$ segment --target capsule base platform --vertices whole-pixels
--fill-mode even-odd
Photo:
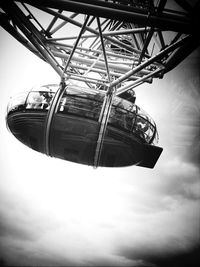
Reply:
[[[93,166],[94,162],[95,152],[99,130],[99,125],[97,121],[77,116],[62,114],[57,113],[52,122],[49,142],[50,156],[82,164]],[[103,167],[121,167],[135,165],[143,167],[152,168],[154,167],[163,149],[157,146],[141,143],[133,134],[127,133],[108,124],[102,150],[99,165]],[[41,111],[20,111],[11,113],[7,116],[7,124],[10,130],[16,138],[26,145],[39,152],[46,153],[45,148],[45,132],[47,112]]]

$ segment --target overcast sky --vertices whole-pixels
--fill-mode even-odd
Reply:
[[[35,85],[40,84],[59,83],[59,78],[53,69],[26,49],[0,28],[0,88],[1,92],[0,103],[0,242],[0,261],[7,265],[74,266],[182,266],[196,256],[196,251],[200,242],[200,183],[199,179],[200,137],[200,92],[199,55],[196,51],[177,68],[160,80],[154,80],[153,84],[136,87],[137,103],[154,118],[157,124],[160,138],[159,144],[164,150],[154,170],[134,166],[123,168],[100,168],[96,169],[57,159],[50,158],[32,150],[20,143],[6,128],[5,117],[7,104],[10,96],[30,89]],[[185,266],[195,266],[189,264]]]

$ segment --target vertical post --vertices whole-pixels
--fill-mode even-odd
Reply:
[[[45,153],[49,156],[51,156],[50,141],[50,137],[52,125],[53,119],[58,107],[59,101],[60,103],[60,98],[61,98],[66,87],[64,76],[61,80],[59,87],[53,99],[48,112],[46,121],[45,134]]]
[[[107,92],[104,98],[104,100],[99,118],[99,130],[96,148],[94,158],[94,167],[97,168],[99,164],[101,156],[103,145],[104,140],[110,113],[111,110],[114,93],[114,89],[109,87],[108,86]],[[97,21],[102,48],[105,62],[108,79],[109,83],[111,82],[110,76],[108,63],[106,53],[105,47],[102,34],[100,21],[98,17],[97,16]]]
[[[96,148],[95,152],[94,161],[94,168],[97,168],[99,165],[101,155],[102,151],[103,145],[104,140],[107,127],[107,125],[109,118],[112,105],[113,98],[114,96],[113,92],[112,92],[105,95],[104,101],[101,112],[100,125]]]

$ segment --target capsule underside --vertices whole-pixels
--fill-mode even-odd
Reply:
[[[16,138],[26,145],[39,152],[47,153],[47,144],[50,156],[74,162],[93,166],[100,127],[98,120],[102,105],[103,99],[103,95],[86,93],[80,94],[78,89],[68,88],[63,95],[55,112],[52,118],[49,134],[48,145],[47,142],[47,124],[49,109],[47,102],[39,105],[32,100],[34,95],[37,96],[45,95],[43,91],[31,92],[26,96],[25,100],[14,106],[10,105],[7,117],[7,124],[10,130]],[[153,168],[159,157],[163,149],[154,145],[153,144],[156,138],[156,128],[151,119],[145,113],[145,116],[140,114],[139,109],[136,105],[125,100],[118,98],[113,104],[104,139],[100,159],[98,165],[108,167],[118,167],[134,165]]]

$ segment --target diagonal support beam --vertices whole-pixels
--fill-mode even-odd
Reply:
[[[137,79],[137,80],[128,84],[117,89],[116,94],[117,96],[129,90],[134,88],[135,87],[139,84],[140,84],[145,81],[148,81],[149,78],[152,78],[156,76],[160,73],[164,71],[164,68],[161,68],[157,69],[149,74]]]
[[[71,52],[67,60],[66,65],[63,71],[63,77],[64,75],[64,74],[68,67],[70,62],[77,47],[80,39],[84,31],[90,16],[87,16],[82,27],[80,32],[78,36]]]
[[[143,49],[141,53],[139,58],[138,65],[141,63],[144,56],[147,50],[149,44],[154,33],[154,28],[151,28],[148,34],[144,44]]]
[[[54,17],[48,26],[45,32],[48,32],[46,33],[50,34],[50,31],[58,19],[58,16],[57,15],[55,16]],[[58,10],[58,13],[62,13],[62,10]]]
[[[43,60],[45,60],[45,59],[36,49],[25,37],[20,34],[18,30],[10,24],[8,19],[6,15],[4,14],[0,14],[0,26],[1,26],[11,35],[18,41],[33,53],[37,56]]]
[[[152,63],[156,61],[161,60],[164,56],[169,54],[169,53],[173,51],[177,48],[183,46],[183,45],[191,40],[191,38],[190,36],[186,36],[186,37],[180,40],[173,44],[172,44],[160,52],[156,55],[147,60],[133,69],[127,72],[127,73],[123,75],[119,78],[114,81],[110,84],[110,87],[114,87],[138,72],[143,69],[150,65]]]
[[[69,18],[62,14],[58,14],[56,11],[36,5],[36,7],[48,13],[53,15],[53,16],[57,15],[58,17],[71,23],[74,25],[79,26],[77,27],[82,27],[82,23],[79,22]],[[106,36],[104,37],[112,43],[131,52],[133,52],[137,54],[140,54],[141,51],[123,43],[109,36]],[[98,36],[99,32],[96,30],[92,28],[87,26],[86,29],[88,31],[92,33],[93,33]]]
[[[7,12],[8,15],[10,16],[17,26],[22,32],[26,37],[35,47],[40,53],[45,60],[51,65],[58,74],[60,76],[62,76],[61,66],[59,64],[51,53],[44,44],[43,41],[43,37],[39,31],[37,29],[27,18],[24,14],[16,4],[10,0],[9,0],[5,3],[4,1],[1,5],[2,5],[2,9]]]
[[[109,83],[110,81],[110,76],[108,63],[106,53],[105,47],[103,39],[103,35],[102,34],[100,21],[99,17],[97,17],[97,21],[99,32],[101,43],[103,53],[104,57],[105,64],[108,78]]]

